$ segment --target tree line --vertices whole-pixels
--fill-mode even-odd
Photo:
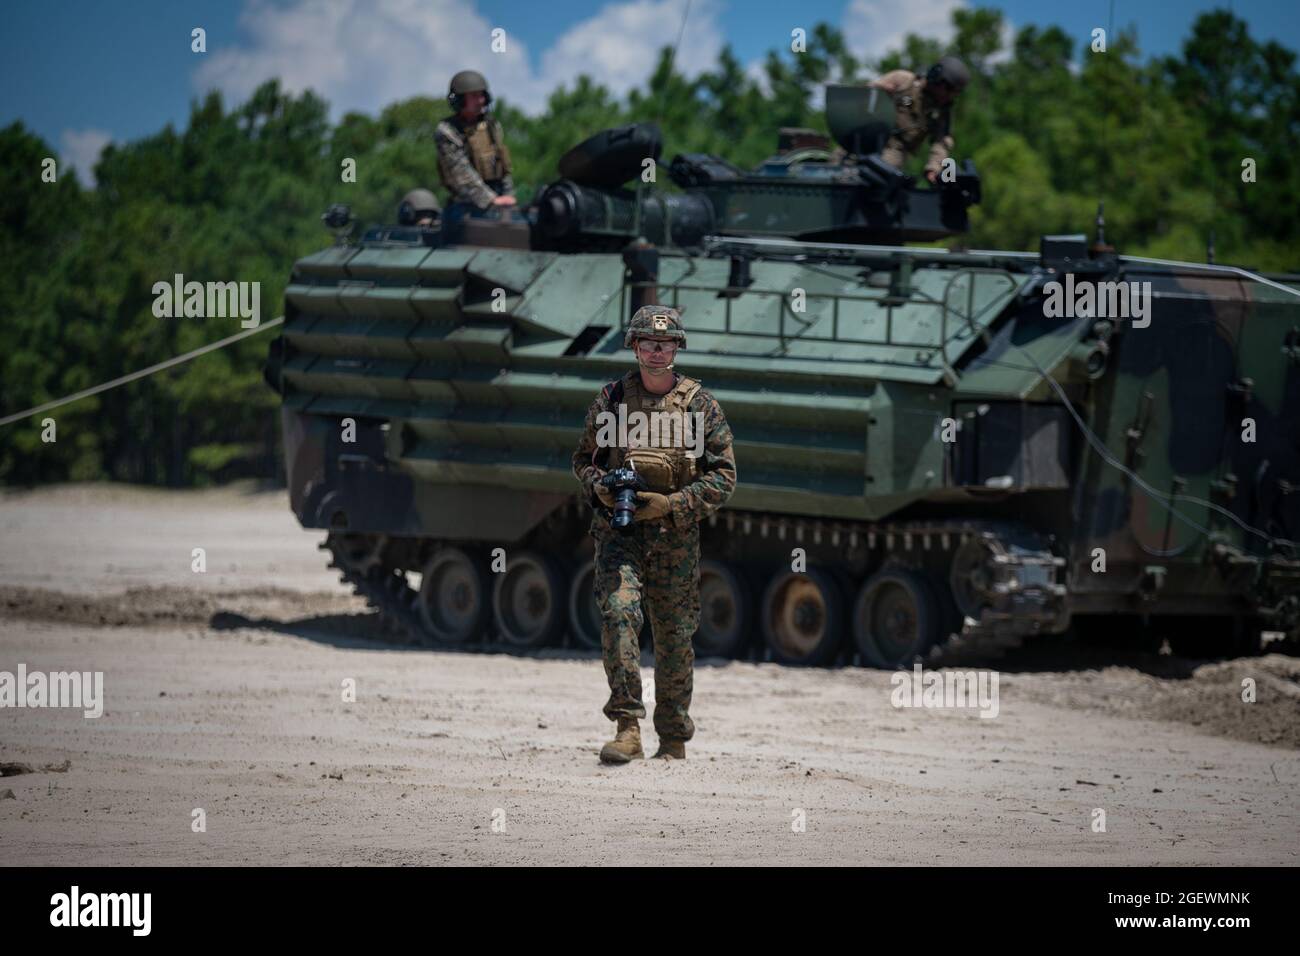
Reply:
[[[968,62],[974,79],[954,108],[955,156],[973,158],[983,178],[983,203],[972,210],[971,247],[1033,250],[1043,233],[1090,231],[1099,200],[1105,200],[1107,237],[1125,253],[1203,262],[1212,237],[1217,260],[1269,271],[1300,271],[1300,172],[1291,153],[1300,138],[1300,82],[1293,51],[1252,37],[1246,23],[1225,10],[1198,17],[1176,56],[1143,58],[1134,29],[1107,38],[1105,53],[1056,27],[1023,27],[1005,49],[1001,13],[983,8],[955,10],[951,44],[915,35],[875,63],[856,58],[837,29],[822,23],[809,32],[806,52],[770,51],[759,83],[727,47],[712,69],[692,77],[675,70],[667,48],[644,85],[619,98],[586,77],[553,92],[540,115],[525,115],[500,88],[494,106],[507,132],[522,201],[553,178],[563,152],[601,128],[653,118],[663,129],[666,159],[679,152],[715,153],[750,168],[774,151],[779,126],[826,128],[818,96],[823,82],[860,82],[896,66],[922,71],[946,51]],[[270,80],[234,109],[215,91],[193,103],[187,126],[106,148],[95,168],[96,186],[86,190],[69,174],[42,183],[41,162],[56,151],[18,122],[0,131],[0,316],[0,415],[11,413],[133,371],[231,334],[239,327],[229,319],[157,319],[152,286],[181,272],[188,280],[259,281],[264,318],[277,314],[293,261],[329,243],[319,216],[332,202],[348,202],[361,222],[391,222],[400,196],[417,185],[440,190],[432,130],[449,111],[440,95],[422,95],[389,105],[376,116],[348,112],[332,125],[327,103],[310,91],[295,97]],[[42,441],[42,416],[0,428],[0,481],[9,484],[105,479],[180,486],[279,474],[277,398],[260,379],[270,333],[53,412],[57,441]],[[356,183],[340,181],[345,159],[356,160]]]

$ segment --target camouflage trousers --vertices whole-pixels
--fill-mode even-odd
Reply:
[[[692,640],[700,619],[699,580],[699,526],[693,519],[684,527],[675,526],[670,520],[636,523],[628,534],[616,533],[598,517],[592,529],[595,539],[595,592],[602,619],[602,655],[611,695],[602,711],[611,721],[624,717],[644,718],[647,712],[642,702],[639,638],[643,623],[643,608],[651,623],[655,657],[654,726],[657,734],[690,740],[695,727],[688,713],[692,697],[694,656]]]

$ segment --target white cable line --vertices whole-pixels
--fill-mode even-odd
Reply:
[[[284,317],[280,316],[255,328],[245,330],[192,351],[110,381],[11,415],[0,418],[0,426],[4,426],[31,416],[111,389],[188,361],[283,323]]]
[[[1029,359],[1041,376],[1057,394],[1093,449],[1104,462],[1121,471],[1152,499],[1181,521],[1208,538],[1212,532],[1174,508],[1170,502],[1185,501],[1204,506],[1229,519],[1245,531],[1266,539],[1270,544],[1279,543],[1295,546],[1296,542],[1287,539],[1275,537],[1242,521],[1238,516],[1212,502],[1191,495],[1163,493],[1154,488],[1112,455],[1104,443],[1084,422],[1060,385],[1036,360],[1032,354],[1022,347],[1012,346]]]

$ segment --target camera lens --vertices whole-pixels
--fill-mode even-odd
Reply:
[[[622,488],[616,493],[615,498],[614,516],[611,522],[612,526],[620,530],[629,526],[632,522],[635,509],[636,491],[632,488]]]

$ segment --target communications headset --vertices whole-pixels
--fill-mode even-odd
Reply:
[[[450,92],[447,97],[448,102],[454,113],[459,114],[463,107],[465,94]],[[481,91],[485,98],[483,112],[487,113],[490,109],[492,101],[492,94],[486,89]]]

